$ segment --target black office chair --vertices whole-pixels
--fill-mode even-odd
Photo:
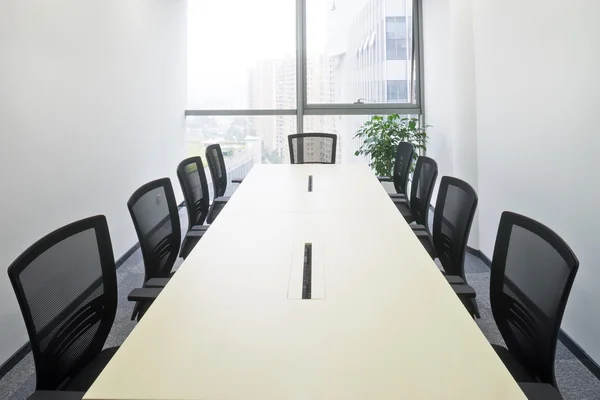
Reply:
[[[578,260],[568,245],[551,229],[530,218],[510,212],[503,212],[499,226],[493,256],[490,283],[490,297],[492,312],[497,325],[507,347],[492,345],[516,381],[544,383],[558,389],[554,372],[554,364],[557,340],[563,315],[570,291],[579,266]],[[542,385],[536,386],[528,385],[530,391],[544,391],[549,389]]]
[[[36,370],[36,391],[67,391],[86,392],[119,348],[114,347],[103,350],[105,342],[114,321],[117,307],[117,286],[114,256],[106,218],[100,215],[78,221],[58,229],[39,240],[16,259],[8,269],[8,274],[16,295],[27,328]]]
[[[441,180],[434,214],[432,234],[429,233],[427,225],[412,226],[415,233],[427,251],[433,259],[439,259],[449,283],[454,284],[466,284],[464,269],[464,263],[466,250],[471,227],[478,203],[478,196],[474,189],[466,182],[453,177],[444,176]],[[471,314],[479,318],[479,312],[475,299],[471,299],[464,304]]]
[[[182,258],[186,258],[205,232],[192,230],[187,233],[182,244],[180,254],[181,232],[178,208],[170,179],[162,178],[144,185],[134,192],[127,204],[138,238],[143,259],[145,272],[144,283],[144,288],[163,288],[173,274],[172,269],[179,253]],[[131,318],[141,318],[153,300],[152,296],[143,295],[136,289],[129,294],[128,299],[137,302]],[[144,293],[151,293],[149,290]],[[154,294],[158,296],[158,291]]]
[[[494,318],[507,347],[493,346],[496,351],[516,380],[520,382],[540,382],[550,384],[557,388],[554,371],[555,354],[558,335],[563,315],[571,288],[579,266],[579,262],[569,246],[551,229],[536,221],[521,215],[509,212],[503,212],[500,222],[493,257],[490,281],[490,300]]]
[[[188,232],[194,230],[207,230],[208,226],[203,225],[208,215],[210,205],[208,185],[206,176],[201,157],[191,157],[184,160],[178,165],[177,172],[178,179],[183,192],[188,216]]]
[[[227,188],[227,176],[226,167],[222,151],[219,144],[214,144],[206,147],[206,156],[213,184],[214,192],[213,204],[210,207],[207,219],[207,223],[212,224],[224,207],[229,199],[229,197],[225,195]],[[232,179],[231,183],[242,183],[243,179]]]
[[[380,182],[388,182],[392,181],[396,190],[397,194],[390,194],[391,197],[403,198],[406,196],[406,192],[410,170],[413,160],[415,154],[414,147],[411,143],[405,142],[398,143],[394,166],[393,179],[386,177],[378,177]]]
[[[408,223],[416,222],[419,225],[427,226],[431,198],[438,172],[437,163],[431,157],[420,156],[417,161],[411,187],[410,202],[405,198],[392,198],[396,206]]]
[[[324,164],[335,164],[336,160],[337,139],[337,135],[324,133],[303,133],[301,134],[294,134],[288,136],[290,159],[291,164],[309,164],[313,163]]]

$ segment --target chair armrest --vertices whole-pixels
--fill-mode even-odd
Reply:
[[[414,231],[413,233],[418,237],[428,237],[430,236],[428,232],[426,231]]]
[[[185,237],[196,238],[200,238],[208,231],[204,230],[191,230],[186,233]]]
[[[243,178],[239,179],[232,179],[231,181],[232,183],[236,183],[241,184],[243,182]]]
[[[411,229],[414,231],[427,231],[427,228],[423,225],[410,225]]]
[[[168,283],[170,278],[151,278],[153,279],[149,279],[145,284],[144,282],[144,288],[164,288],[167,284]]]
[[[390,177],[382,176],[377,176],[377,179],[381,182],[392,182],[392,179]]]
[[[388,193],[389,196],[393,199],[405,199],[406,197],[406,195],[402,193]]]
[[[465,284],[463,285],[451,285],[452,288],[459,297],[459,298],[464,299],[471,299],[476,297],[476,293],[474,289],[470,286]]]
[[[198,231],[206,231],[211,226],[207,225],[195,225],[193,226],[192,226],[191,230]]]
[[[35,391],[27,400],[81,400],[86,392],[57,391]]]
[[[460,276],[456,275],[445,275],[445,277],[450,285],[466,285],[466,283]]]
[[[214,199],[210,206],[206,222],[209,224],[213,223],[221,211],[225,208],[230,197],[226,196],[222,196]]]
[[[396,204],[408,204],[408,200],[404,197],[400,198],[396,197],[390,197],[392,201]]]
[[[128,296],[128,301],[136,301],[143,302],[152,301],[156,299],[161,292],[163,288],[138,288],[131,291]]]

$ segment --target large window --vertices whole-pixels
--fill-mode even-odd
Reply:
[[[189,0],[188,4],[188,109],[296,109],[296,55],[295,0],[230,0],[226,1],[206,0]]]
[[[226,151],[230,173],[243,174],[255,163],[289,162],[287,135],[298,132],[329,132],[338,134],[338,161],[352,163],[366,161],[353,155],[359,143],[354,138],[355,132],[371,114],[420,114],[421,94],[420,87],[419,0],[231,0],[225,1],[203,0],[189,0],[188,37],[188,153],[204,156],[205,144],[219,142]]]
[[[255,164],[270,164],[289,163],[289,154],[287,146],[287,136],[296,132],[296,116],[273,116],[188,116],[186,120],[187,124],[186,134],[187,156],[199,156],[205,161],[205,147],[216,142],[221,145],[224,156],[228,178],[232,179],[243,178]],[[234,185],[228,185],[228,190],[233,190]],[[207,176],[210,181],[210,174],[207,168]]]
[[[386,103],[386,92],[378,89],[389,80],[402,80],[409,81],[415,73],[414,66],[406,46],[413,34],[408,34],[406,22],[412,15],[413,2],[409,0],[386,1],[382,0],[307,0],[306,16],[307,56],[307,68],[306,72],[308,83],[315,82],[319,83],[308,86],[306,96],[308,104],[321,104]],[[403,102],[410,101],[407,95]]]

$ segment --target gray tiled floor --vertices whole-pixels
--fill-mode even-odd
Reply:
[[[559,343],[557,352],[556,369],[557,378],[562,394],[566,400],[600,400],[600,383],[590,371],[563,345]],[[106,347],[115,346],[121,344],[136,324],[130,320],[132,305],[127,301],[126,297],[130,290],[141,285],[143,277],[143,266],[139,249],[124,264],[117,272],[119,288],[119,302],[117,314],[113,328],[107,341]],[[489,302],[489,269],[480,259],[468,254],[465,266],[468,282],[476,289],[481,318],[477,323],[487,338],[493,343],[503,344],[493,319]],[[35,380],[32,356],[28,355],[0,381],[0,399],[26,399],[34,390]],[[182,212],[182,227],[187,226],[184,209]]]

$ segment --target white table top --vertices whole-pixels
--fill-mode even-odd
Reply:
[[[384,189],[366,166],[346,165],[256,165],[203,238],[85,396],[84,399],[418,399],[525,399],[524,395],[388,197]],[[293,298],[297,289],[293,271],[302,261],[303,245],[312,242],[314,249],[313,296],[319,299],[303,300]],[[307,175],[313,174],[314,193],[307,193]]]

